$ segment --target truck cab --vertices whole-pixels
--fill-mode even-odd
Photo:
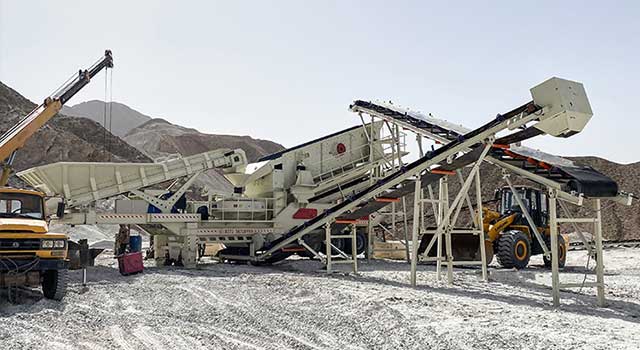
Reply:
[[[66,292],[67,262],[67,253],[68,243],[66,234],[48,233],[43,193],[36,191],[4,187],[0,189],[0,287],[27,286],[34,287],[41,286],[45,297],[50,299],[61,300]]]

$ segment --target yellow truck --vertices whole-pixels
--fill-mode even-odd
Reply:
[[[48,232],[47,215],[45,211],[45,199],[43,193],[31,190],[6,187],[12,170],[11,166],[17,152],[38,129],[59,112],[64,104],[87,84],[97,74],[103,69],[113,67],[111,51],[107,50],[104,55],[88,69],[79,71],[76,75],[27,115],[20,120],[0,137],[0,160],[4,160],[0,180],[0,288],[6,288],[28,286],[42,286],[44,297],[60,301],[65,295],[67,286],[68,254],[69,243],[66,235]]]
[[[65,295],[67,283],[67,237],[63,234],[49,233],[46,218],[43,193],[37,191],[9,188],[0,188],[0,286],[4,287],[19,286],[42,286],[44,296],[50,299],[61,300]]]

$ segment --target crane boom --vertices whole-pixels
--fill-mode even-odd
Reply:
[[[89,83],[89,81],[103,69],[113,67],[113,60],[111,50],[106,50],[104,55],[88,69],[79,71],[78,74],[67,82],[50,96],[45,99],[43,103],[38,106],[7,131],[0,138],[0,159],[4,162],[2,174],[0,178],[0,185],[5,186],[11,171],[11,166],[16,151],[23,146],[28,139],[41,127],[56,114],[60,111],[63,105]]]

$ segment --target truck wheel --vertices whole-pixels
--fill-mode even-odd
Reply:
[[[42,287],[43,293],[45,298],[60,301],[64,298],[67,289],[68,279],[67,270],[66,269],[62,270],[48,270],[44,272],[42,282]]]
[[[330,240],[333,246],[334,246],[341,251],[346,253],[345,248],[346,239],[338,238]],[[322,246],[322,253],[326,253],[326,248],[327,248],[325,243],[323,243]],[[337,250],[333,248],[332,249],[332,254],[338,254]]]
[[[498,240],[497,248],[497,259],[500,265],[506,268],[511,268],[522,269],[527,266],[531,255],[530,243],[528,237],[523,232],[517,231],[507,231],[502,234]]]
[[[558,248],[559,252],[558,256],[559,268],[563,268],[565,266],[567,253],[566,248],[565,241],[562,235],[558,235]],[[544,264],[546,268],[551,268],[552,262],[550,257],[543,256]],[[550,236],[546,236],[544,240],[548,248],[551,249],[551,241]]]
[[[361,229],[356,232],[356,251],[357,255],[363,254],[367,248],[367,233]],[[351,239],[344,239],[345,246],[343,251],[347,254],[352,254],[352,244]]]

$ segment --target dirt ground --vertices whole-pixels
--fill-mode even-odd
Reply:
[[[419,287],[409,287],[409,266],[403,262],[381,260],[361,263],[359,276],[340,273],[328,276],[320,271],[321,263],[293,258],[273,267],[258,267],[209,263],[196,270],[157,268],[150,263],[144,274],[126,277],[119,275],[113,259],[107,255],[102,256],[97,267],[89,269],[89,289],[82,291],[79,272],[73,272],[71,287],[65,300],[59,303],[43,299],[40,293],[21,293],[21,304],[8,303],[6,293],[0,303],[0,349],[345,349],[636,349],[640,348],[640,249],[609,249],[605,255],[608,308],[596,308],[595,291],[591,288],[563,292],[561,309],[551,308],[550,273],[542,267],[542,259],[534,256],[531,268],[519,271],[490,268],[490,283],[480,282],[478,269],[456,269],[454,286],[436,280],[433,266],[419,266]],[[564,282],[592,281],[596,277],[585,267],[587,259],[583,251],[570,252],[568,266],[560,278]]]

